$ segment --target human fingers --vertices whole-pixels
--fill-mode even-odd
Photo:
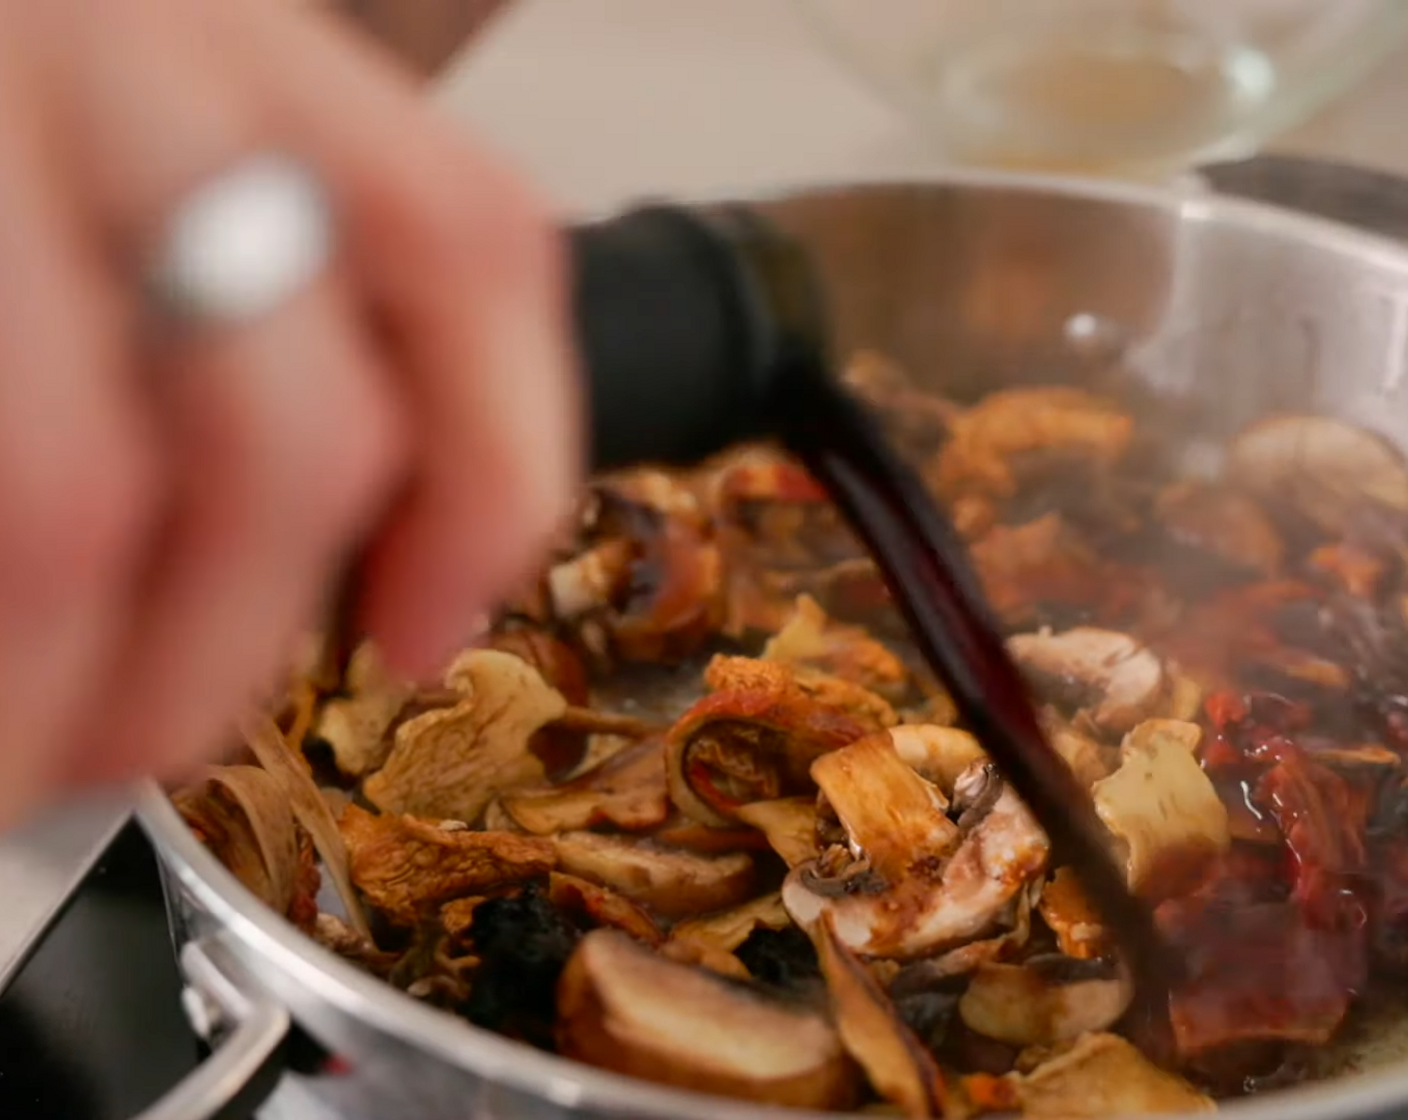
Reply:
[[[36,61],[21,49],[29,40],[7,7],[0,10],[0,324],[0,755],[0,827],[5,827],[58,791],[87,745],[76,734],[124,624],[126,598],[156,506],[157,474],[144,415],[126,373],[131,331],[116,284],[111,283],[50,148],[48,124],[38,110]]]
[[[368,553],[363,620],[392,660],[410,673],[424,673],[467,637],[483,609],[517,582],[569,507],[581,460],[576,376],[572,366],[559,244],[543,207],[519,179],[422,100],[411,81],[355,39],[311,12],[284,23],[251,20],[227,41],[239,63],[268,85],[280,117],[301,137],[335,186],[344,220],[349,273],[380,315],[399,358],[416,430],[415,473],[400,505]]]
[[[156,415],[165,444],[166,519],[134,595],[134,607],[88,733],[103,749],[88,757],[77,778],[107,779],[171,765],[212,749],[240,709],[270,685],[295,629],[309,622],[345,550],[369,529],[395,479],[403,437],[396,397],[377,348],[364,326],[355,293],[332,268],[324,279],[256,321],[170,339],[152,350]],[[62,85],[72,177],[85,185],[88,209],[112,239],[119,267],[129,268],[190,194],[273,147],[302,154],[297,128],[288,128],[258,83],[239,73],[220,49],[217,7],[198,0],[120,5],[91,14],[81,42],[68,46],[83,63]]]

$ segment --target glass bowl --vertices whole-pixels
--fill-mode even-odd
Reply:
[[[987,165],[1141,176],[1165,174],[1195,162],[1246,155],[1269,137],[1298,123],[1355,82],[1397,46],[1408,26],[1406,0],[806,0],[792,0],[833,55],[872,85],[956,160]]]

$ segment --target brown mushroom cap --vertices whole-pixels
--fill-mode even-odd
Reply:
[[[1093,725],[1110,734],[1122,734],[1154,713],[1165,692],[1165,674],[1158,656],[1124,633],[1091,627],[1077,627],[1057,634],[1049,631],[1015,635],[1008,640],[1008,649],[1019,665],[1041,684],[1059,693],[1073,694],[1081,707],[1089,707]]]
[[[618,932],[601,930],[586,934],[569,961],[558,984],[557,1044],[563,1055],[624,1074],[667,1085],[772,1104],[815,1109],[843,1109],[855,1102],[857,1073],[833,1028],[821,1012],[780,1002],[742,984],[730,982],[702,969],[664,959]]]
[[[1400,451],[1381,436],[1340,420],[1323,416],[1289,415],[1267,418],[1243,430],[1229,446],[1227,472],[1230,480],[1273,502],[1287,503],[1328,532],[1344,533],[1356,514],[1373,506],[1399,515],[1408,513],[1408,468]]]

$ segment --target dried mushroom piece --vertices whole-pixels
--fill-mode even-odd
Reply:
[[[557,863],[553,842],[535,837],[443,827],[435,822],[401,814],[374,814],[350,805],[339,823],[349,853],[351,879],[370,904],[395,924],[412,926],[452,899],[548,875]]]
[[[583,511],[578,552],[551,568],[546,581],[555,618],[576,625],[579,640],[602,659],[636,662],[675,661],[691,653],[720,626],[723,609],[723,564],[705,512],[685,481],[660,471],[640,470],[595,483]]]
[[[819,959],[830,997],[833,1018],[845,1048],[861,1066],[875,1091],[884,1099],[897,1105],[905,1116],[921,1118],[944,1116],[946,1091],[940,1071],[928,1051],[901,1018],[891,1000],[864,964],[838,939],[829,919],[825,915],[817,925],[815,936]]]
[[[1124,741],[1120,770],[1094,785],[1092,794],[1097,812],[1120,844],[1130,886],[1137,894],[1156,899],[1167,898],[1191,885],[1231,842],[1227,810],[1193,753],[1202,732],[1195,724],[1161,720],[1138,726]]]
[[[587,832],[573,832],[560,835],[552,842],[561,868],[566,872],[604,885],[666,917],[683,917],[737,905],[752,895],[756,878],[753,858],[741,852],[709,857],[655,847],[646,842]]]
[[[678,923],[671,931],[670,942],[677,944],[700,944],[731,953],[741,945],[758,929],[781,930],[791,925],[791,920],[783,906],[779,892],[771,892],[735,908]]]
[[[947,817],[948,801],[938,788],[922,778],[899,757],[890,734],[880,733],[819,757],[812,765],[812,775],[846,833],[852,852],[867,863],[870,870],[892,884],[902,883],[916,862],[943,859],[956,847],[960,836],[958,826]]]
[[[398,953],[381,950],[367,937],[354,931],[343,919],[331,914],[319,913],[310,932],[314,940],[325,948],[343,958],[349,960],[382,979],[388,979],[399,958]]]
[[[392,679],[387,673],[374,646],[364,642],[353,654],[344,684],[345,695],[332,697],[322,706],[311,734],[329,746],[338,771],[350,777],[359,777],[381,766],[392,748],[387,733],[414,693],[412,686]],[[289,741],[302,745],[301,737]]]
[[[705,683],[711,692],[741,691],[795,691],[811,701],[850,716],[869,731],[894,726],[900,718],[887,700],[862,685],[848,679],[815,670],[770,660],[720,654],[712,658],[705,670]]]
[[[1058,634],[1046,629],[1036,633],[1015,635],[1008,640],[1008,650],[1021,667],[1033,677],[1039,688],[1074,707],[1087,709],[1092,724],[1103,732],[1117,735],[1128,731],[1140,721],[1155,714],[1165,690],[1165,673],[1159,658],[1133,638],[1121,633],[1089,627],[1078,627]]]
[[[554,872],[549,876],[548,899],[567,915],[580,916],[579,923],[589,928],[604,926],[616,928],[648,945],[659,945],[665,939],[659,927],[646,911],[624,896],[576,876]]]
[[[1114,1034],[1088,1034],[1074,1043],[1071,1047],[1025,1075],[1013,1075],[1008,1079],[1015,1087],[1015,1095],[1023,1113],[1030,1117],[1071,1118],[1092,1118],[1149,1114],[1180,1114],[1215,1111],[1214,1102],[1180,1078],[1153,1065],[1135,1046]]]
[[[901,701],[909,688],[909,674],[902,660],[886,646],[875,639],[861,626],[833,621],[812,596],[803,594],[797,597],[792,617],[764,646],[761,656],[763,660],[781,664],[800,670],[808,670],[858,685],[892,702]]]
[[[1083,615],[1108,610],[1116,592],[1098,554],[1056,513],[1049,513],[1020,525],[996,524],[971,545],[971,558],[990,604],[1001,619],[1011,628],[1037,624],[1042,611],[1054,607],[1077,611]]]
[[[912,959],[979,938],[1001,924],[1018,893],[1044,873],[1049,847],[1047,838],[1015,793],[1002,781],[991,764],[977,763],[956,784],[956,795],[966,807],[957,826],[958,844],[950,853],[947,838],[942,851],[913,850],[907,871],[894,883],[874,871],[864,859],[836,867],[821,859],[794,868],[783,883],[783,901],[794,920],[805,929],[813,929],[824,913],[831,918],[837,937],[851,950],[867,956]],[[909,828],[908,835],[920,836],[925,830]]]
[[[1160,492],[1155,502],[1155,512],[1169,537],[1177,543],[1209,554],[1230,567],[1272,578],[1280,571],[1284,556],[1284,544],[1272,521],[1257,503],[1245,495],[1221,486],[1199,481],[1180,481],[1170,485]]]
[[[800,793],[813,787],[808,769],[815,758],[864,736],[868,728],[850,715],[809,698],[783,677],[774,680],[770,686],[714,692],[693,705],[674,725],[667,739],[667,777],[672,801],[683,813],[702,823],[721,827],[733,824],[741,805]]]
[[[289,915],[299,884],[300,852],[299,828],[286,795],[276,779],[260,768],[247,766],[207,767],[199,783],[175,794],[174,801],[183,818],[200,839],[249,891],[279,914]]]
[[[771,847],[790,868],[817,857],[816,835],[817,823],[816,798],[809,795],[775,800],[753,802],[738,809],[737,816],[739,820],[762,831]]]
[[[309,835],[328,875],[346,911],[349,924],[361,935],[370,937],[370,930],[358,896],[351,881],[348,852],[337,821],[313,778],[302,755],[295,752],[273,721],[265,716],[250,716],[240,725],[245,741],[261,766],[276,780],[299,822]]]
[[[1080,731],[1073,723],[1062,718],[1052,710],[1043,713],[1042,722],[1048,740],[1082,785],[1088,788],[1114,771],[1117,763],[1117,755],[1113,749]]]
[[[964,1023],[977,1034],[1016,1046],[1045,1046],[1072,1041],[1086,1033],[1108,1029],[1126,1012],[1133,995],[1133,985],[1128,975],[1112,963],[1100,960],[1082,960],[1058,955],[1035,956],[1020,964],[989,963],[978,967],[958,1005]]]
[[[442,905],[439,911],[439,922],[446,936],[452,941],[459,941],[470,931],[476,910],[487,899],[483,896],[471,896],[452,900]]]
[[[557,1046],[565,1056],[656,1083],[770,1104],[816,1109],[843,1109],[852,1106],[856,1097],[857,1074],[835,1030],[821,1013],[785,1002],[705,970],[666,960],[613,930],[587,933],[570,959],[558,985]]]
[[[1074,871],[1067,866],[1056,870],[1042,892],[1038,905],[1041,916],[1056,937],[1061,954],[1078,959],[1087,960],[1105,956],[1111,947],[1109,936],[1098,912],[1089,902]]]
[[[977,494],[1007,499],[1016,493],[1024,477],[1045,473],[1058,463],[1075,461],[1097,468],[1111,469],[1126,453],[1133,435],[1133,419],[1110,401],[1078,389],[1059,387],[1025,387],[993,392],[950,422],[950,437],[935,462],[931,478],[939,493],[948,498]]]
[[[670,811],[665,768],[665,746],[663,740],[647,740],[613,755],[598,767],[556,786],[507,792],[499,798],[500,807],[517,826],[533,834],[543,835],[607,825],[627,831],[646,831],[664,824]]]
[[[528,747],[534,734],[566,710],[563,696],[547,685],[533,668],[517,657],[491,650],[472,650],[460,656],[445,677],[447,685],[464,694],[465,699],[453,708],[428,712],[400,726],[396,733],[394,747],[383,768],[364,782],[365,796],[384,812],[407,813],[430,818],[475,822],[493,798],[506,791],[543,782],[544,766]]]
[[[1342,534],[1351,528],[1357,515],[1377,510],[1395,516],[1408,515],[1408,467],[1400,451],[1381,436],[1343,421],[1323,416],[1287,415],[1261,420],[1242,431],[1228,448],[1227,474],[1230,480],[1265,498],[1270,505],[1289,505],[1327,532]]]

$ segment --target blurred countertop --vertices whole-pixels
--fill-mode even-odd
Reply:
[[[819,49],[787,0],[517,0],[516,5],[442,79],[439,94],[446,107],[516,158],[560,204],[593,208],[652,193],[701,192],[832,178],[889,178],[942,164],[943,160],[910,125]],[[1406,48],[1354,91],[1272,147],[1371,165],[1408,174],[1408,127],[1400,110],[1408,105],[1408,55]],[[919,0],[876,0],[877,15],[886,5]]]

